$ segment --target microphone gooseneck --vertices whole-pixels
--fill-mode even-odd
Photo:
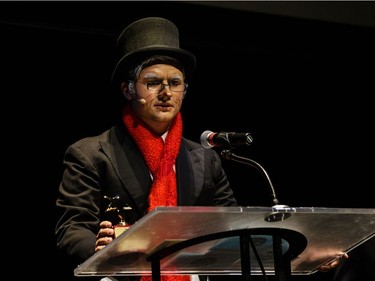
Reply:
[[[265,217],[265,221],[271,222],[282,221],[290,217],[291,215],[290,211],[293,210],[287,205],[280,205],[276,195],[276,193],[271,180],[268,174],[264,168],[257,162],[251,159],[239,156],[233,153],[229,150],[222,150],[221,154],[223,158],[252,166],[262,173],[262,174],[266,179],[270,188],[273,206],[272,207],[272,212]]]
[[[239,156],[235,154],[228,150],[224,150],[220,153],[225,159],[232,160],[237,162],[246,164],[256,168],[256,169],[260,171],[267,181],[271,191],[272,202],[274,206],[279,204],[279,200],[277,198],[276,193],[271,180],[268,174],[264,168],[257,162],[251,159]]]
[[[265,220],[269,222],[280,221],[286,219],[291,216],[290,210],[293,210],[289,206],[285,205],[280,205],[276,195],[276,193],[271,180],[268,174],[264,168],[257,162],[251,159],[239,156],[231,152],[231,149],[237,146],[242,145],[250,145],[253,141],[253,139],[249,133],[223,132],[219,132],[215,133],[211,131],[207,130],[201,134],[200,142],[204,148],[209,149],[216,147],[224,148],[221,152],[221,156],[226,159],[235,161],[241,163],[246,164],[255,168],[263,175],[267,182],[270,188],[273,206],[272,207],[272,212],[266,216]]]

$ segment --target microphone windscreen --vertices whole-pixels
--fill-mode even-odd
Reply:
[[[213,146],[210,142],[210,136],[214,133],[211,131],[208,130],[204,131],[201,135],[200,139],[201,143],[202,144],[204,148],[209,149],[213,147]]]

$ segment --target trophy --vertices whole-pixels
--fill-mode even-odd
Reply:
[[[106,196],[102,196],[109,201],[109,203],[104,212],[105,212],[108,217],[108,221],[109,220],[113,223],[113,227],[115,232],[115,237],[118,237],[120,235],[130,227],[130,224],[127,222],[126,217],[128,217],[128,214],[132,209],[128,204],[121,201],[119,195],[112,197]]]

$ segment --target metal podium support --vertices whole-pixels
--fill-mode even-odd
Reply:
[[[241,262],[241,273],[243,281],[251,281],[251,269],[250,267],[251,261],[250,249],[255,250],[252,239],[252,235],[262,235],[271,236],[273,241],[273,248],[274,264],[276,280],[283,281],[287,281],[291,274],[291,269],[290,264],[292,259],[296,258],[305,248],[307,244],[306,238],[301,234],[297,232],[285,229],[261,228],[255,229],[246,229],[223,232],[197,237],[165,247],[157,250],[146,259],[151,262],[152,274],[152,281],[160,281],[161,279],[160,261],[170,255],[191,246],[208,241],[239,236],[239,246]],[[287,251],[283,253],[283,241],[286,241],[290,245]]]

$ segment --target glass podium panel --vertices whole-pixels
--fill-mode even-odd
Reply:
[[[103,249],[95,254],[76,268],[74,272],[75,276],[124,276],[151,275],[151,264],[148,258],[156,251],[162,249],[200,237],[223,233],[249,230],[251,243],[255,248],[250,247],[250,267],[252,275],[261,275],[263,267],[267,274],[274,274],[274,259],[272,233],[286,233],[285,237],[281,236],[281,247],[283,253],[292,250],[292,258],[290,262],[292,275],[306,275],[314,273],[322,265],[337,258],[336,254],[340,252],[349,252],[375,235],[375,209],[366,209],[356,208],[352,209],[334,208],[273,206],[275,207],[159,207],[142,218]],[[241,275],[241,261],[239,236],[217,238],[189,246],[167,256],[160,260],[160,271],[162,275],[190,274],[223,275]]]

